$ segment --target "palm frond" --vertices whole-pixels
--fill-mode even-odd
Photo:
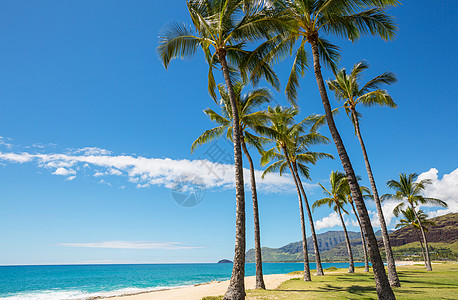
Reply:
[[[185,58],[195,54],[199,46],[203,40],[200,38],[194,35],[192,30],[184,25],[175,22],[167,25],[163,28],[159,36],[159,45],[157,49],[159,55],[165,68],[167,69],[169,64],[172,59],[177,58]]]
[[[304,46],[306,41],[305,37],[301,43],[300,47],[296,50],[295,57],[292,69],[289,76],[287,84],[285,90],[288,100],[295,106],[297,106],[297,93],[299,85],[299,81],[300,77],[303,77],[308,66],[308,62],[307,53]]]
[[[216,139],[222,136],[225,130],[227,130],[227,127],[223,125],[224,126],[220,126],[207,130],[200,136],[194,141],[191,147],[191,152],[194,152],[197,147],[203,144],[207,143]]]

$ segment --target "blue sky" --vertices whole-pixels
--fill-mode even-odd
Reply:
[[[212,159],[207,152],[217,146],[231,156],[231,146],[222,140],[191,153],[190,147],[195,138],[212,125],[201,111],[208,107],[218,109],[208,95],[206,78],[208,69],[201,55],[185,61],[173,61],[167,72],[156,55],[157,37],[162,26],[172,20],[189,21],[184,1],[1,1],[0,6],[0,181],[0,264],[119,263],[146,262],[210,262],[233,257],[235,206],[231,167],[224,161]],[[403,5],[391,10],[400,27],[397,38],[389,43],[367,37],[353,44],[339,39],[331,39],[342,47],[342,67],[350,68],[364,58],[372,65],[365,78],[371,78],[385,71],[397,73],[399,82],[388,89],[400,107],[395,110],[384,108],[363,109],[362,128],[380,192],[389,192],[383,183],[401,172],[416,172],[433,179],[434,184],[426,193],[448,201],[452,212],[458,211],[457,111],[458,90],[456,48],[458,2],[447,0],[433,4],[425,1],[404,1]],[[262,185],[259,195],[263,246],[277,247],[300,239],[297,197],[288,178],[274,175]],[[201,203],[193,208],[182,207],[173,200],[171,191],[181,177],[197,173],[207,188]],[[364,163],[350,122],[342,112],[336,120],[356,171],[367,185]],[[313,75],[309,71],[301,82],[299,101],[302,117],[323,111]],[[340,161],[323,161],[311,168],[312,180],[307,186],[310,202],[323,197],[316,182],[325,182],[331,170],[341,169]],[[315,216],[320,232],[340,229],[327,208],[316,210]],[[247,247],[253,247],[251,196],[247,188]],[[282,82],[286,81],[291,59],[275,66]],[[273,93],[280,104],[287,105],[283,92]],[[335,154],[333,144],[316,148]],[[207,169],[210,163],[219,172],[216,178]],[[350,218],[349,230],[358,230]],[[375,211],[374,205],[368,202],[368,210]],[[436,215],[437,208],[425,208]],[[324,71],[325,78],[330,78],[330,72]]]

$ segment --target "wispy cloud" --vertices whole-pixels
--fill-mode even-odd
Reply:
[[[12,148],[13,145],[11,144],[12,143],[6,142],[10,140],[9,138],[5,138],[1,136],[0,137],[0,145],[5,147],[8,148]]]
[[[107,179],[102,181],[99,179],[111,176],[125,176],[129,182],[134,184],[139,188],[144,188],[152,186],[161,186],[173,189],[177,186],[197,186],[207,189],[229,189],[234,187],[235,183],[234,168],[233,164],[213,162],[206,159],[189,160],[185,159],[159,158],[152,158],[130,155],[113,155],[111,151],[95,147],[86,147],[80,149],[72,150],[62,153],[46,153],[42,147],[39,153],[23,152],[0,152],[0,162],[13,164],[18,163],[31,163],[40,168],[48,169],[53,175],[64,176],[68,180],[72,180],[83,174],[99,178],[96,182],[108,183]],[[294,192],[294,186],[291,176],[287,174],[281,176],[277,173],[267,175],[261,180],[262,171],[256,171],[257,182],[259,191],[267,193],[285,193]],[[317,185],[305,183],[306,188],[314,189]],[[245,178],[249,178],[249,169],[244,169]],[[245,179],[245,183],[249,186],[250,181]]]
[[[64,243],[57,245],[65,247],[84,248],[94,248],[117,249],[145,250],[147,249],[152,250],[170,250],[193,249],[198,249],[203,247],[189,246],[183,245],[183,243],[177,242],[162,242],[140,241],[105,241],[101,242],[81,243]]]

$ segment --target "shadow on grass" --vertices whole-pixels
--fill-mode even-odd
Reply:
[[[443,288],[449,287],[454,288],[458,287],[457,286],[457,284],[451,284],[436,282],[432,282],[417,280],[412,280],[414,281],[408,280],[401,280],[401,286],[402,284],[402,283],[417,284],[421,284],[429,286],[444,286]],[[420,286],[424,288],[426,286]]]
[[[312,288],[302,290],[292,289],[280,289],[275,291],[286,292],[298,292],[305,293],[310,292],[314,293],[343,292],[348,292],[352,294],[363,295],[368,293],[372,293],[376,291],[375,287],[365,286],[351,285],[353,286],[345,287],[335,286],[330,284],[326,284],[324,287]]]

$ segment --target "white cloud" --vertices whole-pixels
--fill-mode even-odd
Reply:
[[[323,218],[319,220],[315,221],[315,229],[318,230],[328,228],[332,228],[337,226],[342,228],[342,224],[339,216],[338,213],[334,211],[326,217]],[[352,218],[353,214],[351,216],[344,214],[343,217],[346,227],[351,226],[359,228],[359,224],[358,224],[357,220]]]
[[[391,228],[393,226],[392,223],[395,218],[396,220],[396,218],[393,212],[394,208],[401,202],[394,200],[389,199],[387,200],[382,202],[382,210],[386,224],[387,228]],[[378,216],[377,211],[372,211],[368,210],[369,215],[371,220],[371,223],[374,228],[380,228],[380,222]]]
[[[315,221],[315,226],[316,230],[324,229],[325,228],[331,228],[337,226],[341,226],[341,221],[337,212],[332,212],[331,214],[326,217],[325,217],[320,220]]]
[[[0,152],[1,157],[0,157],[2,160],[14,163],[23,163],[32,161],[33,157],[33,156],[27,153],[16,154],[14,153],[2,153]]]
[[[60,167],[56,169],[52,174],[57,175],[65,176],[69,175],[73,175],[76,174],[76,171],[72,169],[66,169],[62,167]]]
[[[98,177],[107,175],[114,176],[125,176],[140,189],[151,186],[161,186],[169,188],[175,187],[179,184],[184,187],[195,185],[208,189],[226,189],[233,188],[235,184],[234,168],[233,164],[227,164],[212,162],[206,159],[193,160],[164,158],[148,158],[139,156],[119,155],[111,155],[111,151],[94,147],[86,147],[66,154],[60,153],[37,153],[33,154],[28,152],[16,153],[0,153],[0,162],[9,163],[34,163],[39,167],[52,170],[52,174],[64,176],[69,176],[66,180],[72,180],[81,172],[88,172],[92,169],[97,170],[91,176]],[[286,193],[295,191],[293,182],[290,175],[268,174],[261,180],[262,171],[256,171],[257,186],[260,192],[275,193]],[[244,169],[245,183],[249,188],[250,182],[248,169]],[[304,183],[305,189],[312,189],[317,186],[313,184]]]
[[[432,184],[427,186],[425,190],[425,196],[439,199],[444,201],[448,204],[448,208],[444,209],[435,210],[428,213],[429,217],[434,217],[444,215],[450,213],[454,213],[458,212],[458,168],[453,171],[449,174],[444,174],[440,180],[438,174],[438,170],[435,168],[431,168],[430,170],[419,175],[418,180],[431,179]]]
[[[104,242],[81,243],[63,243],[58,245],[66,247],[85,248],[95,248],[118,249],[128,249],[143,250],[147,249],[152,250],[152,249],[161,250],[170,250],[191,249],[195,249],[203,247],[187,246],[183,245],[179,242],[162,242],[140,241],[102,241]]]
[[[447,209],[442,208],[437,210],[429,211],[428,214],[429,217],[436,217],[450,213],[454,213],[458,212],[458,169],[456,169],[449,174],[444,174],[441,180],[438,176],[438,170],[435,168],[431,168],[430,170],[419,175],[417,180],[431,179],[432,183],[426,186],[424,193],[426,197],[436,198],[445,201],[448,205]],[[394,200],[383,201],[382,208],[387,225],[387,227],[393,226],[395,225],[390,223],[396,218],[393,212],[394,208],[401,202]],[[376,212],[370,212],[372,223],[374,227],[380,227],[379,221]],[[421,208],[432,208],[432,205],[425,205]]]
[[[329,216],[325,217],[320,220],[318,220],[315,222],[315,226],[316,230],[324,229],[325,228],[331,228],[337,226],[341,226],[341,221],[337,213],[336,212],[332,212]]]

